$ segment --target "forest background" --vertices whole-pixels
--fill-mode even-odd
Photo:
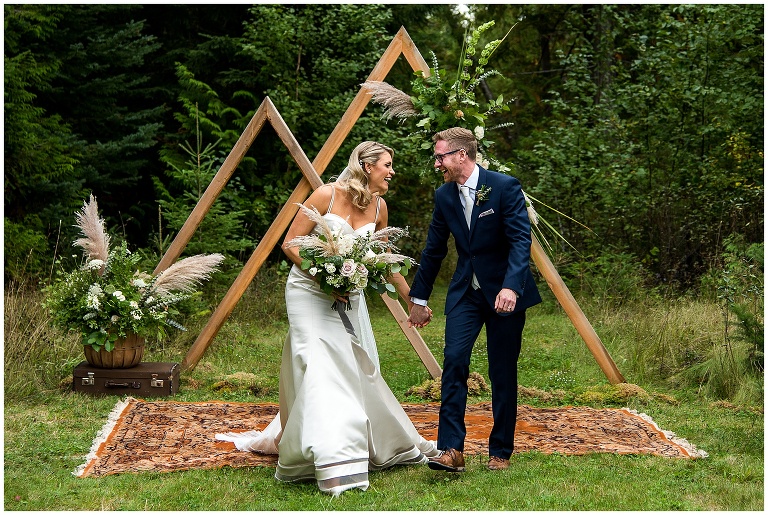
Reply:
[[[536,277],[546,301],[530,315],[521,367],[521,399],[535,405],[629,406],[647,411],[710,453],[709,459],[690,464],[602,455],[572,461],[563,456],[515,455],[521,466],[507,478],[469,476],[480,493],[466,500],[454,486],[408,470],[377,476],[376,507],[408,509],[763,509],[764,289],[764,6],[759,4],[549,5],[378,5],[86,5],[5,4],[4,9],[4,327],[5,509],[192,509],[287,509],[284,489],[274,489],[270,471],[195,471],[146,482],[146,475],[90,484],[70,475],[115,401],[71,395],[72,368],[83,359],[80,337],[51,327],[40,293],[58,269],[73,270],[82,262],[70,243],[77,237],[74,214],[93,193],[115,242],[124,240],[152,271],[264,98],[268,95],[312,161],[399,28],[404,26],[429,65],[433,54],[450,79],[455,76],[467,27],[495,20],[485,39],[500,39],[513,27],[487,66],[501,71],[480,84],[485,99],[503,95],[510,109],[493,117],[505,127],[487,132],[496,156],[504,160],[529,194],[567,216],[534,204],[572,246],[554,238],[551,259],[629,382],[642,386],[620,390],[608,385],[540,275]],[[226,256],[224,267],[188,305],[187,331],[149,348],[149,361],[180,360],[302,176],[298,168],[267,123],[184,253],[219,252]],[[280,350],[285,332],[285,257],[275,248],[207,355],[204,364],[183,377],[181,399],[276,402]],[[417,258],[424,243],[439,178],[408,138],[414,127],[382,120],[382,108],[371,102],[323,175],[326,181],[342,170],[353,147],[362,140],[378,140],[394,148],[396,174],[387,197],[391,225],[410,227],[410,237],[399,242],[404,252]],[[381,303],[370,303],[386,380],[400,400],[424,401],[406,393],[428,376]],[[434,355],[440,360],[443,322],[438,306],[435,323],[421,333]],[[401,57],[386,81],[409,93],[413,72]],[[329,509],[310,484],[295,499],[297,509]],[[232,391],[218,389],[230,373],[245,370],[257,382]],[[349,509],[371,509],[368,495],[344,500]],[[485,374],[483,344],[473,354],[473,369]],[[230,492],[231,480],[239,481],[252,498]],[[436,287],[436,307],[451,275]],[[210,504],[227,490],[226,502]],[[40,434],[52,435],[41,447]]]
[[[590,229],[537,205],[572,247],[560,241],[553,250],[553,262],[572,289],[594,296],[620,299],[652,290],[667,295],[694,294],[720,300],[752,334],[763,313],[745,300],[762,287],[749,277],[762,274],[764,125],[763,84],[763,5],[749,5],[469,5],[461,12],[451,5],[29,5],[4,5],[4,282],[35,287],[50,281],[55,256],[63,268],[77,266],[79,258],[66,249],[76,235],[72,214],[94,193],[108,225],[144,255],[152,270],[264,98],[269,96],[310,159],[315,156],[399,28],[404,26],[427,61],[455,73],[468,27],[496,20],[486,39],[500,39],[513,27],[488,65],[502,73],[483,81],[480,90],[488,99],[503,95],[510,110],[495,117],[506,126],[490,133],[495,154],[509,164],[528,194]],[[228,258],[220,282],[229,283],[260,240],[302,175],[272,130],[261,133],[188,246],[186,253],[221,252]],[[437,175],[406,137],[415,127],[381,120],[382,109],[371,102],[327,169],[325,180],[342,170],[351,149],[362,139],[383,141],[396,149],[397,175],[388,198],[392,225],[409,226],[411,237],[402,243],[403,251],[417,257],[425,240]],[[414,73],[402,57],[386,80],[407,92]],[[275,248],[267,264],[284,267],[284,256]],[[762,357],[762,342],[753,342],[750,356]],[[595,289],[584,278],[601,279]]]
[[[73,215],[93,193],[109,228],[153,269],[265,97],[269,96],[310,159],[315,156],[397,31],[404,26],[427,61],[455,74],[467,30],[494,19],[485,39],[504,39],[487,67],[499,70],[479,85],[487,99],[503,95],[510,109],[495,116],[504,128],[489,132],[495,155],[508,163],[529,194],[567,217],[536,204],[569,244],[553,239],[552,260],[576,296],[617,305],[657,295],[667,298],[691,297],[712,302],[721,310],[725,344],[741,343],[738,361],[761,380],[763,361],[763,30],[763,5],[468,5],[462,11],[451,5],[4,5],[4,170],[4,286],[37,290],[51,280],[55,268],[74,269],[81,259],[67,248],[77,235]],[[211,286],[214,292],[229,285],[301,178],[300,170],[267,124],[184,252],[220,252],[227,260]],[[410,237],[400,242],[403,252],[418,257],[426,236],[438,174],[406,137],[415,127],[382,120],[382,108],[371,102],[327,169],[324,181],[343,170],[351,148],[364,139],[383,141],[396,149],[396,177],[389,192],[390,224],[410,227]],[[386,80],[406,92],[415,73],[401,57]],[[285,272],[285,258],[276,247],[265,266]],[[688,349],[684,367],[708,362],[708,354]],[[734,396],[734,388],[720,388],[720,395]],[[712,380],[706,366],[698,380]],[[215,306],[216,292],[206,300]]]

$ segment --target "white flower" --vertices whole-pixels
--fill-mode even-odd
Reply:
[[[123,294],[120,290],[116,290],[113,294],[113,296],[117,298],[121,302],[126,300],[124,295]]]
[[[116,315],[114,315],[111,317],[111,321],[113,322],[117,322],[119,319],[120,318]]]
[[[479,140],[483,139],[484,135],[484,127],[480,126],[476,126],[474,130],[475,137]]]
[[[88,292],[86,296],[86,305],[91,309],[95,310],[99,310],[100,306],[100,299],[103,294],[101,287],[97,284],[92,284],[89,288]]]
[[[336,238],[338,250],[340,255],[348,255],[352,250],[354,246],[355,242],[355,238],[351,235],[339,234]]]
[[[311,276],[315,276],[318,272],[319,271],[317,267],[312,267],[309,269],[309,273]]]
[[[367,277],[368,275],[368,269],[362,264],[358,264],[357,269],[357,273],[362,277]]]
[[[138,309],[138,303],[135,301],[130,301],[129,306],[134,309]]]
[[[94,270],[95,269],[100,269],[106,263],[102,260],[98,259],[94,259],[85,264],[85,268],[88,269]]]
[[[88,295],[86,298],[86,303],[88,308],[91,309],[95,310],[99,310],[100,306],[100,302],[98,297],[96,296]]]
[[[324,265],[323,265],[325,269],[328,273],[332,274],[336,272],[336,268],[334,264],[332,263],[324,263]]]
[[[350,259],[345,259],[342,264],[340,271],[340,274],[345,277],[351,277],[355,273],[356,267],[354,260]]]
[[[147,284],[143,279],[139,278],[135,278],[132,282],[133,286],[137,287],[138,288],[143,288],[147,286]]]
[[[141,311],[137,310],[133,311],[131,313],[132,317],[137,320],[141,320],[142,316],[142,315]]]

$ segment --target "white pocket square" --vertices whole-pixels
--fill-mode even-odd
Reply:
[[[493,209],[489,209],[489,210],[483,212],[479,214],[478,218],[484,217],[485,216],[490,215],[494,213],[494,211]]]

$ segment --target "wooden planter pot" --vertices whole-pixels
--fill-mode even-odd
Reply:
[[[94,351],[90,345],[83,346],[86,360],[90,365],[101,368],[130,368],[139,364],[143,357],[145,343],[145,339],[134,334],[130,334],[125,338],[117,338],[113,351],[107,351],[102,347],[100,351]]]

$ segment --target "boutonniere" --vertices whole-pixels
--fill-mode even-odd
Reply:
[[[481,205],[479,204],[487,200],[492,188],[484,184],[476,192],[475,199],[476,197],[476,205]]]

